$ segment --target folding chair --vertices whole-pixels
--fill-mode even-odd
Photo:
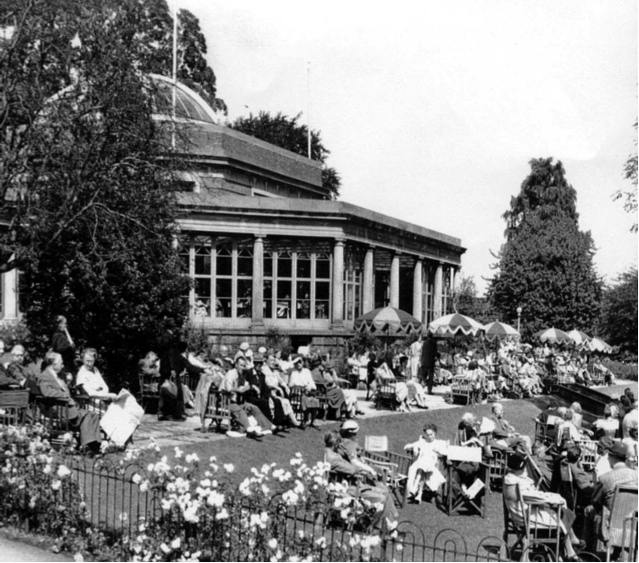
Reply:
[[[304,419],[303,403],[304,391],[304,387],[292,387],[290,390],[289,400],[295,414],[297,421],[301,423]]]
[[[215,423],[216,429],[219,433],[224,423],[229,431],[231,428],[231,419],[229,407],[230,403],[230,395],[226,392],[222,391],[211,386],[210,387],[202,423],[204,428],[204,424],[207,419],[211,420],[207,429],[209,432]]]
[[[67,400],[47,398],[41,396],[34,398],[34,422],[38,422],[43,425],[50,435],[50,442],[54,447],[58,447],[62,446],[64,442],[63,437],[66,433],[71,432],[72,428],[69,419],[69,405]],[[74,431],[75,437],[79,439],[79,431]]]
[[[488,493],[501,488],[503,483],[503,480],[507,470],[508,457],[510,452],[508,450],[504,451],[492,449],[492,453],[493,457],[488,461]]]
[[[508,536],[512,534],[516,535],[516,542],[509,548],[512,553],[521,549],[521,561],[538,560],[559,561],[561,538],[561,505],[524,499],[518,484],[504,485],[503,492],[504,527],[503,538],[508,545]],[[541,509],[554,512],[555,524],[551,525],[538,524],[534,514]],[[531,557],[532,552],[537,549],[542,550],[541,554]]]
[[[387,452],[388,448],[388,436],[376,436],[366,435],[365,438],[365,446],[364,448],[366,452]]]
[[[455,376],[451,384],[451,388],[453,403],[459,401],[466,405],[473,404],[475,392],[474,387],[474,382],[464,377]]]
[[[448,516],[462,508],[477,512],[483,519],[485,516],[485,504],[483,500],[483,492],[487,478],[487,465],[482,462],[482,449],[475,447],[449,446],[447,453],[447,478],[444,499],[444,509]],[[477,465],[477,474],[474,482],[466,490],[461,482],[459,472],[463,463],[472,463]]]
[[[384,380],[377,390],[375,397],[375,407],[379,409],[385,406],[392,410],[396,410],[398,406],[396,398],[396,382],[393,380]]]
[[[157,408],[159,401],[159,378],[150,376],[140,373],[138,374],[139,382],[140,404],[146,411],[149,405],[153,405]]]
[[[576,445],[578,445],[581,449],[581,462],[584,469],[589,472],[593,472],[597,457],[597,448],[598,442],[593,440],[579,440]]]
[[[11,425],[16,426],[24,424],[26,418],[26,414],[29,406],[29,392],[26,390],[7,390],[0,392],[0,425],[6,426]]]
[[[637,548],[637,513],[638,491],[636,484],[620,484],[615,487],[611,511],[607,522],[608,536],[608,540],[606,546],[606,561],[611,561],[611,557],[613,548],[632,551],[636,554]],[[633,561],[637,558],[628,558],[627,561]]]
[[[542,442],[546,448],[550,448],[556,441],[556,433],[555,427],[556,423],[559,419],[559,417],[553,415],[549,415],[547,420],[545,423],[535,418],[535,442]]]
[[[549,491],[551,484],[547,477],[542,473],[539,467],[534,459],[529,455],[526,456],[526,461],[528,473],[530,477],[535,483],[536,487],[542,491]]]

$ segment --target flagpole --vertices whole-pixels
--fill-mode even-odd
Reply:
[[[176,149],[175,134],[176,105],[177,89],[177,32],[178,28],[177,21],[178,15],[177,8],[178,10],[177,4],[178,0],[173,0],[173,48],[172,71],[173,86],[172,93],[172,120],[173,124],[172,137],[172,148]]]

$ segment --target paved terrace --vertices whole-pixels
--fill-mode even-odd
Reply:
[[[188,447],[188,445],[203,442],[232,439],[221,433],[211,432],[202,433],[200,430],[201,426],[199,416],[188,417],[184,422],[168,421],[159,422],[156,415],[146,414],[143,419],[142,423],[134,435],[135,447],[147,445],[152,439],[161,447],[172,446]],[[360,418],[366,419],[403,414],[407,414],[385,409],[376,409],[372,401],[365,401],[366,390],[356,390],[360,408],[365,414]],[[467,408],[466,406],[445,403],[444,397],[451,389],[447,386],[438,386],[433,389],[434,394],[427,396],[429,410],[460,408]],[[620,395],[626,387],[630,387],[637,396],[637,381],[619,381],[618,385],[611,387],[595,388],[610,396]],[[425,413],[424,409],[413,407],[413,413]],[[320,426],[335,421],[316,421]]]

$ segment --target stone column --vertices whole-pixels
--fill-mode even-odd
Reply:
[[[345,242],[342,238],[335,241],[333,253],[332,312],[332,327],[343,327],[344,294],[344,252]]]
[[[18,318],[18,270],[15,268],[2,275],[1,283],[3,283],[3,304],[4,320],[14,320]]]
[[[422,281],[423,263],[423,259],[419,258],[415,260],[413,280],[413,316],[423,323],[423,310],[422,295],[423,285]]]
[[[253,255],[253,267],[252,290],[252,326],[262,326],[263,324],[263,272],[263,264],[264,242],[262,237],[256,236],[254,240]]]
[[[368,247],[366,253],[364,261],[363,282],[363,294],[362,313],[366,313],[374,309],[374,295],[373,291],[374,279],[374,247]]]
[[[399,286],[400,264],[400,254],[396,252],[393,256],[391,263],[390,284],[390,306],[392,307],[399,308]]]
[[[443,271],[443,264],[439,262],[435,275],[433,297],[433,320],[435,320],[442,316],[442,293]]]

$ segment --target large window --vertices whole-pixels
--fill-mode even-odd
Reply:
[[[354,320],[362,314],[362,291],[363,265],[360,257],[350,253],[346,256],[344,271],[344,320]]]
[[[195,282],[190,299],[193,315],[197,317],[251,318],[252,308],[253,244],[251,239],[239,240],[227,238],[215,238],[204,236],[182,240],[179,251],[183,266]]]
[[[290,248],[272,248],[264,251],[264,280],[263,284],[264,300],[264,319],[296,319],[305,320],[328,319],[330,308],[330,289],[331,261],[330,254],[306,249],[302,250],[294,250]]]
[[[427,325],[434,320],[434,284],[436,269],[427,262],[424,262],[422,274],[422,296],[423,318],[423,323]]]

